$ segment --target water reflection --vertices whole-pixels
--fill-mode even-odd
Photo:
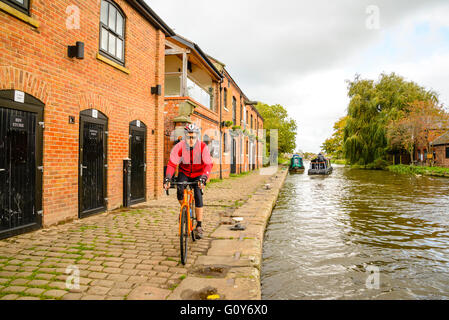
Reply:
[[[288,177],[267,230],[264,246],[264,259],[262,267],[262,289],[263,299],[449,299],[449,179],[398,175],[380,171],[352,170],[337,166],[334,174],[328,177],[310,177],[306,175],[292,175]],[[366,286],[366,267],[372,265],[380,268],[380,289],[370,291]]]

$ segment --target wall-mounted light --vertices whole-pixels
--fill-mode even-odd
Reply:
[[[82,42],[76,42],[76,45],[74,46],[68,46],[68,56],[71,58],[84,59],[84,43]]]
[[[155,87],[151,87],[151,94],[155,94],[159,96],[163,95],[162,94],[162,89],[161,85],[156,85]]]

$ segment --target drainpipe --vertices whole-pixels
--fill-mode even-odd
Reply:
[[[220,134],[220,140],[219,138],[220,145],[219,149],[220,157],[220,180],[222,180],[223,179],[222,170],[223,153],[222,146],[222,137],[223,135],[222,128],[222,88],[223,78],[222,78],[219,83],[219,100],[220,120],[219,126]]]

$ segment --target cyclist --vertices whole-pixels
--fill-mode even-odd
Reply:
[[[166,175],[164,182],[164,187],[167,191],[170,187],[170,182],[175,172],[177,164],[179,167],[178,182],[198,182],[198,185],[194,185],[195,209],[197,224],[195,230],[196,238],[203,239],[202,218],[203,220],[203,202],[201,190],[203,190],[209,177],[213,164],[207,145],[203,142],[199,141],[198,136],[200,132],[199,128],[194,124],[188,124],[185,128],[185,139],[175,145],[171,152],[170,159],[167,166]],[[185,186],[178,186],[177,191],[177,198],[182,205]]]

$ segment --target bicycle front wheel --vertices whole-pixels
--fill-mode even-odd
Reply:
[[[195,206],[195,202],[192,202],[191,207],[192,212],[191,216],[192,230],[191,235],[193,243],[194,242],[196,242],[196,237],[194,229],[196,227],[195,224],[196,219]]]
[[[184,266],[185,265],[187,261],[187,244],[189,236],[188,219],[188,215],[187,217],[188,212],[186,207],[182,208],[181,225],[180,241],[181,261]]]

